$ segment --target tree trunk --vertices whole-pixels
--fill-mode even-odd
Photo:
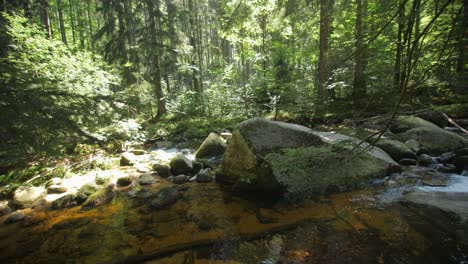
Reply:
[[[40,5],[41,13],[41,19],[43,26],[46,31],[47,37],[50,39],[52,36],[52,30],[50,21],[49,10],[49,0],[41,0],[41,7]]]
[[[63,17],[63,11],[62,9],[61,0],[56,0],[56,2],[58,14],[60,28],[61,38],[63,43],[67,45],[68,45],[67,42],[65,25]]]
[[[329,98],[329,93],[327,89],[327,83],[330,74],[329,69],[328,61],[329,51],[329,41],[331,22],[331,16],[333,5],[333,0],[320,0],[320,31],[319,50],[318,73],[318,90],[317,103],[320,104],[326,103]]]
[[[363,37],[363,22],[362,24],[363,16],[363,4],[362,2],[367,0],[356,0],[356,13],[355,36],[355,41],[356,39],[355,46],[356,50],[354,76],[353,88],[354,86],[353,94],[355,98],[359,98],[365,95],[366,93],[365,62],[366,64],[365,57],[365,52],[363,42],[364,42]]]
[[[468,43],[467,39],[468,37],[467,29],[468,27],[468,0],[463,0],[463,7],[464,11],[463,12],[462,21],[460,29],[460,36],[458,40],[458,54],[456,72],[461,75],[462,77],[465,71],[466,50]]]
[[[404,45],[403,47],[403,37],[404,17],[405,9],[404,4],[404,0],[400,0],[398,18],[398,24],[397,43],[395,60],[394,71],[394,89],[397,93],[398,92],[400,88],[401,76],[401,62]]]
[[[148,32],[151,35],[147,37],[150,39],[151,54],[152,58],[150,68],[151,66],[150,74],[151,72],[154,88],[154,92],[155,98],[157,102],[157,113],[156,118],[159,118],[166,114],[166,109],[164,96],[161,83],[160,53],[161,48],[158,39],[160,28],[159,23],[159,0],[155,0],[156,6],[156,10],[153,0],[147,0],[149,25],[150,29]],[[157,16],[154,14],[158,14]]]

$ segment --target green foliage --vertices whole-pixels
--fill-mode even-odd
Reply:
[[[37,151],[46,149],[50,152],[65,150],[64,145],[83,139],[96,141],[105,139],[100,135],[95,133],[98,127],[116,117],[113,107],[111,85],[117,81],[116,76],[106,69],[106,65],[98,57],[83,51],[72,53],[62,42],[47,39],[40,29],[30,24],[26,18],[16,15],[10,15],[3,13],[3,19],[8,22],[4,33],[8,35],[10,40],[6,57],[1,58],[0,77],[1,92],[0,103],[0,110],[2,114],[0,118],[2,139],[0,144],[2,148],[16,147],[21,148],[33,153]]]
[[[231,131],[245,118],[241,117],[229,119],[219,119],[197,118],[179,120],[175,119],[161,121],[156,124],[149,127],[148,130],[148,134],[153,138],[163,137],[169,140],[177,141],[181,141],[185,139],[204,139],[212,132],[220,133],[224,130]]]

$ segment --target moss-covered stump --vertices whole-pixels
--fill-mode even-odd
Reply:
[[[227,149],[220,169],[217,174],[217,180],[233,183],[239,188],[270,191],[278,191],[285,190],[289,193],[314,195],[330,190],[341,190],[355,188],[373,178],[384,176],[396,163],[383,151],[376,147],[366,149],[360,153],[362,149],[368,147],[366,142],[355,148],[361,142],[354,138],[334,133],[318,132],[302,126],[280,122],[270,121],[260,118],[253,118],[240,124],[239,128],[234,132]]]

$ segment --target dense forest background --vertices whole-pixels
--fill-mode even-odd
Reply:
[[[302,124],[333,119],[353,118],[364,113],[381,114],[391,112],[395,105],[426,107],[437,105],[462,105],[468,103],[467,78],[468,0],[352,0],[82,0],[3,0],[1,4],[0,33],[0,145],[3,156],[16,154],[21,157],[48,153],[72,153],[79,143],[86,142],[106,146],[119,140],[143,141],[149,138],[163,137],[165,132],[160,123],[174,125],[181,120],[195,120],[192,124],[214,120],[236,120],[257,115],[291,118]]]

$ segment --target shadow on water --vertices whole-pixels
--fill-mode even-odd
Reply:
[[[27,216],[22,222],[0,225],[0,262],[5,263],[168,263],[368,263],[466,263],[466,258],[463,254],[467,249],[462,246],[464,237],[460,235],[460,220],[447,213],[403,203],[392,203],[383,207],[372,191],[361,191],[342,193],[296,203],[258,193],[240,194],[231,192],[229,188],[215,184],[187,184],[187,188],[181,188],[181,198],[172,205],[156,210],[148,206],[148,198],[169,183],[157,183],[141,192],[141,196],[131,199],[123,192],[117,193],[111,202],[86,211],[77,207],[68,209],[39,211],[25,211]]]

